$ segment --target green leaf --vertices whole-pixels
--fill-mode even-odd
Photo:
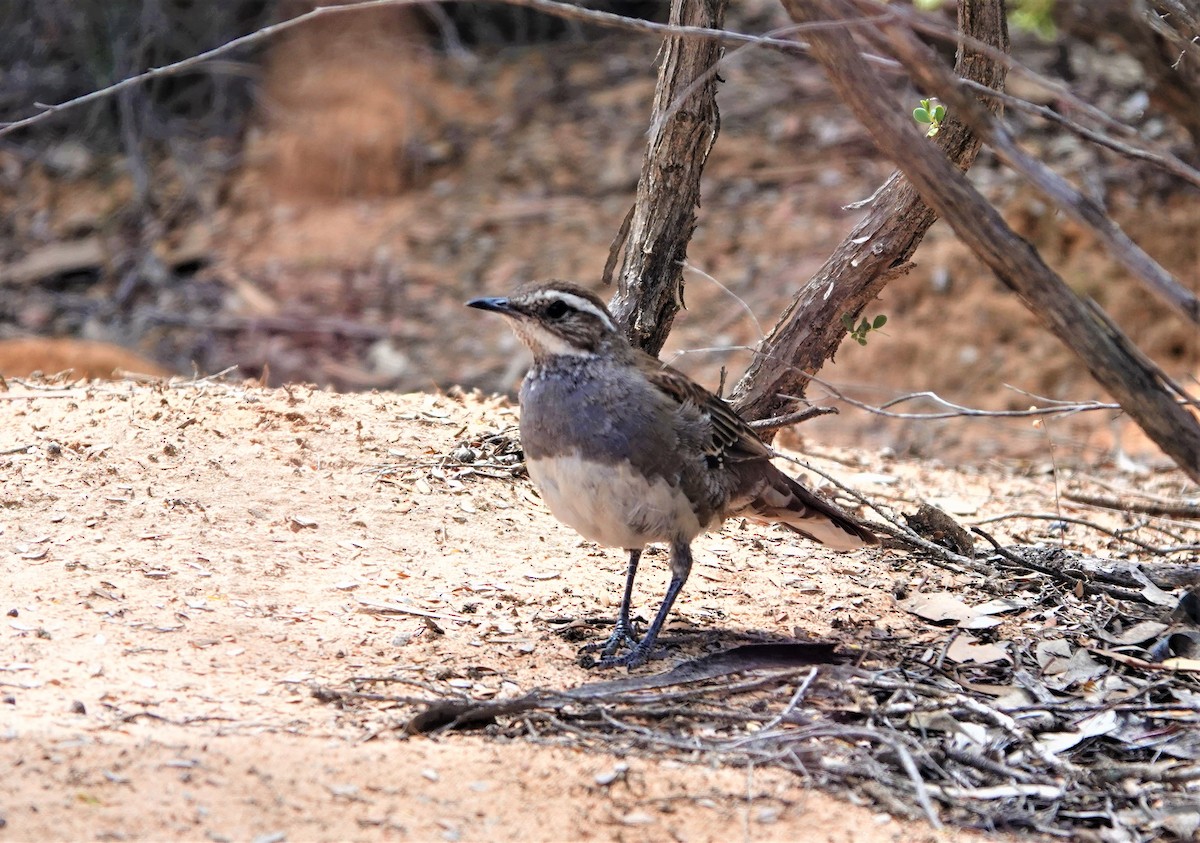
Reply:
[[[872,325],[872,327],[877,330],[881,328],[886,324],[887,320],[887,316],[882,314],[874,318]]]
[[[944,105],[939,104],[933,108],[933,119],[938,122],[945,120],[946,110]]]
[[[843,314],[841,318],[841,322],[847,331],[854,331],[854,318],[849,314]]]
[[[918,122],[927,124],[932,122],[929,112],[923,107],[919,107],[913,110],[913,118]]]

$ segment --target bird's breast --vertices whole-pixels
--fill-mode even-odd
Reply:
[[[527,459],[527,467],[531,478],[554,516],[589,539],[605,545],[633,549],[655,541],[690,540],[704,530],[686,495],[662,477],[647,477],[627,461],[600,461],[584,457],[578,451]]]

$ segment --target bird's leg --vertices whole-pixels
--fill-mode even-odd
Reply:
[[[636,632],[630,619],[631,601],[634,581],[642,550],[631,548],[623,596],[613,632],[603,644],[592,644],[583,648],[584,652],[599,651],[603,659],[607,659],[622,646],[627,644],[631,647],[636,647],[638,643]]]
[[[675,541],[672,545],[672,553],[671,560],[672,576],[662,603],[651,625],[642,639],[624,656],[617,657],[607,656],[598,662],[599,667],[623,666],[630,668],[643,664],[651,657],[656,639],[668,616],[674,602],[688,577],[692,563],[692,558],[689,542]]]

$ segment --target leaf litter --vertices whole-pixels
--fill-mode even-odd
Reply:
[[[1154,565],[1092,557],[1051,545],[1000,545],[988,535],[995,553],[961,556],[962,543],[946,544],[946,558],[966,567],[948,589],[919,591],[897,601],[897,607],[929,624],[930,635],[870,641],[846,663],[782,669],[748,661],[704,676],[705,655],[666,672],[560,690],[538,689],[520,697],[488,703],[486,694],[463,697],[464,682],[431,696],[363,694],[363,681],[319,692],[371,721],[370,707],[382,700],[407,712],[408,734],[474,729],[491,736],[623,753],[646,752],[753,767],[776,766],[793,772],[809,785],[855,794],[902,816],[983,829],[1007,829],[1070,837],[1091,834],[1113,841],[1192,835],[1200,826],[1200,634],[1195,591],[1169,586],[1170,572]],[[479,448],[496,430],[462,442],[449,457],[498,463]],[[1200,525],[1172,527],[1194,545]],[[930,561],[926,545],[907,558],[913,567]],[[623,775],[615,768],[595,780],[606,787]],[[802,557],[785,545],[776,552]]]
[[[722,576],[692,585],[663,641],[694,665],[733,643],[813,637],[835,644],[817,665],[765,665],[752,659],[728,662],[719,673],[661,671],[647,676],[605,675],[649,684],[577,694],[536,688],[548,682],[579,688],[579,672],[555,667],[567,641],[552,630],[555,617],[590,640],[611,613],[599,584],[580,595],[581,583],[619,582],[621,562],[610,558],[603,576],[594,568],[604,554],[554,532],[553,552],[506,545],[498,565],[471,554],[506,525],[551,526],[521,472],[511,409],[499,404],[466,414],[451,398],[436,397],[397,412],[438,434],[362,441],[363,464],[376,463],[333,508],[289,483],[294,470],[311,471],[320,454],[293,464],[285,429],[270,445],[278,455],[278,501],[247,483],[233,503],[169,487],[161,498],[138,497],[119,506],[165,512],[164,547],[138,556],[148,522],[132,518],[123,532],[101,495],[64,526],[50,518],[15,521],[10,536],[51,536],[45,545],[75,585],[80,611],[122,629],[128,652],[150,660],[129,674],[94,641],[79,663],[108,692],[86,697],[93,730],[214,727],[220,736],[292,728],[290,718],[335,705],[337,726],[357,742],[401,737],[398,729],[448,701],[459,707],[431,721],[441,734],[468,727],[502,747],[522,744],[592,750],[613,757],[789,771],[800,784],[825,787],[898,816],[984,829],[1032,830],[1052,835],[1139,839],[1192,833],[1200,766],[1196,599],[1186,589],[1196,556],[1169,559],[1117,540],[1077,542],[1069,533],[1039,547],[1013,543],[1023,532],[997,530],[997,548],[971,554],[903,544],[855,557],[821,557],[734,522],[710,544]],[[252,666],[258,635],[285,656],[251,699],[200,696],[157,667],[180,651]],[[66,640],[24,600],[4,677],[51,687],[45,652],[30,666],[40,632]],[[906,510],[945,478],[917,464],[876,460],[869,470],[895,477],[887,500]],[[326,623],[346,661],[306,658],[288,642],[311,642]],[[754,617],[767,632],[731,633],[752,610],[735,595],[769,600],[779,591],[788,595]],[[404,546],[405,522],[435,526],[436,541],[420,553]],[[221,527],[243,520],[263,537],[228,549]],[[36,450],[7,458],[36,485],[45,457]],[[1166,526],[1178,546],[1196,545],[1197,525],[1175,521]],[[478,532],[456,534],[461,499],[471,500]],[[61,478],[93,468],[68,453],[54,464]],[[129,472],[131,444],[123,441],[102,457]],[[1005,503],[963,488],[985,518]],[[926,613],[897,609],[901,601],[937,593]],[[259,723],[276,691],[288,719]],[[368,629],[401,641],[395,654],[368,641]],[[81,555],[67,530],[102,539]],[[11,553],[10,570],[31,576],[36,566]],[[180,454],[201,456],[201,443],[180,437]],[[1087,518],[1113,526],[1122,514],[1087,512]],[[188,589],[173,607],[146,601]],[[376,477],[377,509],[359,506]],[[362,560],[345,555],[350,540],[366,548]],[[166,554],[189,524],[187,548]],[[430,573],[430,559],[442,557],[454,568]],[[957,660],[960,648],[996,657]],[[200,422],[187,428],[186,437],[210,435]],[[245,413],[261,406],[258,394],[245,396]],[[181,646],[170,647],[170,633],[186,629]],[[293,516],[313,522],[295,533]],[[270,579],[243,576],[242,566]],[[397,502],[412,501],[407,519]]]

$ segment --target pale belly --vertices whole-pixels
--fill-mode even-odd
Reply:
[[[528,460],[527,467],[531,478],[554,516],[589,539],[604,545],[629,549],[640,548],[649,542],[679,539],[689,541],[704,530],[683,493],[660,477],[650,480],[634,472],[628,464],[616,465],[585,460],[576,455]]]

